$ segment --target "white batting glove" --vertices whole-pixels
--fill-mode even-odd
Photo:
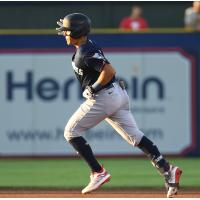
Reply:
[[[83,95],[84,98],[89,99],[93,98],[94,96],[94,92],[92,87],[90,86],[86,86],[85,90],[84,90],[82,95]]]

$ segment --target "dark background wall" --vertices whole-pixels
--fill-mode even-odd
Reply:
[[[130,10],[133,5],[140,5],[143,9],[144,17],[148,20],[150,27],[155,28],[164,28],[183,27],[184,12],[186,8],[191,6],[192,2],[187,1],[181,2],[165,2],[160,1],[156,2],[137,2],[139,1],[129,2],[124,1],[118,2],[86,2],[81,2],[0,2],[0,29],[23,28],[55,28],[57,19],[62,18],[69,13],[74,12],[82,12],[88,15],[92,20],[94,28],[116,28],[123,17],[130,14]]]

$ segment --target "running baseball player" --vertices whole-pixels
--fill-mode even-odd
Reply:
[[[105,120],[130,144],[137,147],[149,157],[153,165],[163,177],[167,191],[167,197],[172,197],[177,194],[180,179],[182,171],[179,167],[171,165],[160,153],[157,146],[140,131],[132,114],[129,108],[129,98],[122,82],[118,82],[115,77],[116,71],[110,63],[105,57],[101,48],[88,38],[91,26],[91,20],[85,15],[81,13],[71,13],[56,23],[60,26],[56,29],[59,35],[63,35],[65,37],[67,44],[75,46],[76,50],[72,57],[72,65],[76,76],[81,85],[83,92],[83,96],[85,100],[69,120],[65,126],[64,135],[66,139],[86,162],[91,170],[90,182],[82,191],[82,195],[98,189],[102,185],[110,180],[111,176],[101,164],[97,160],[94,155],[90,146],[82,135],[84,132],[100,123],[101,121]]]

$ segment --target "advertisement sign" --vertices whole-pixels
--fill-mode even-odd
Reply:
[[[71,65],[71,59],[72,53],[58,52],[26,52],[0,53],[0,115],[1,123],[0,130],[1,134],[0,147],[0,155],[75,155],[76,153],[72,148],[65,140],[63,133],[64,128],[67,122],[70,117],[84,100]],[[192,88],[194,87],[192,78],[194,71],[193,60],[181,50],[156,50],[138,51],[133,49],[117,51],[113,50],[105,51],[105,55],[115,68],[117,72],[117,76],[125,80],[130,98],[130,107],[139,127],[144,133],[148,137],[154,141],[158,146],[162,153],[178,155],[186,152],[193,147],[195,134],[193,121],[194,111],[192,106],[193,96]],[[101,124],[94,128],[87,131],[84,135],[85,136],[97,155],[137,155],[142,153],[124,141],[106,122],[102,122]]]

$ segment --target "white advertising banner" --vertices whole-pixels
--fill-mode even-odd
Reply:
[[[63,52],[59,53],[47,52],[21,53],[0,53],[0,132],[1,136],[0,143],[0,155],[74,155],[75,153],[71,146],[64,139],[63,132],[65,125],[70,117],[76,110],[83,101],[80,89],[71,66],[71,59],[72,53]],[[127,89],[130,96],[131,109],[141,130],[157,144],[162,153],[178,155],[184,153],[193,146],[193,142],[192,105],[192,63],[191,58],[178,51],[158,50],[141,52],[133,51],[120,52],[110,51],[105,53],[107,58],[117,70],[117,76],[123,78],[127,84]],[[104,121],[101,124],[84,134],[94,151],[98,155],[120,155],[141,154],[138,150],[127,143]]]

